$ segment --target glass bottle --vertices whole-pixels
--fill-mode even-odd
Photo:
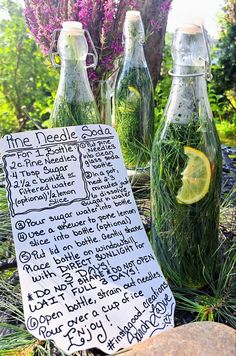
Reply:
[[[91,37],[88,32],[82,28],[82,24],[79,22],[73,21],[63,22],[63,27],[60,33],[57,46],[61,62],[61,68],[59,84],[51,116],[51,126],[54,127],[68,126],[100,123],[101,121],[97,106],[89,83],[87,72],[87,68],[96,66],[97,56],[94,46],[93,47],[94,53],[88,53],[88,44],[85,36],[85,32],[89,36],[89,40],[92,45]],[[86,60],[88,55],[93,56],[94,62],[90,66],[86,65]],[[54,57],[55,53],[52,53],[52,61],[55,65]],[[54,44],[53,40],[52,47]]]
[[[178,284],[194,288],[201,288],[206,284],[206,280],[216,272],[216,265],[218,241],[218,227],[222,168],[221,147],[213,119],[207,94],[206,77],[210,76],[209,70],[210,60],[206,32],[202,26],[189,25],[178,29],[175,34],[172,51],[172,55],[174,60],[173,79],[170,95],[164,114],[153,143],[151,171],[152,244],[166,277]]]
[[[129,174],[132,170],[136,173],[140,173],[148,167],[150,159],[150,152],[152,140],[154,115],[153,92],[152,82],[145,58],[144,54],[143,45],[145,36],[144,29],[141,17],[140,12],[136,11],[127,11],[124,26],[125,51],[123,64],[119,72],[116,84],[115,91],[114,105],[115,109],[114,115],[115,121],[115,128],[118,134],[121,146],[123,157]]]

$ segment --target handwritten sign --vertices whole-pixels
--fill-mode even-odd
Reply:
[[[108,353],[113,353],[120,349],[134,344],[173,326],[173,317],[175,301],[154,256],[137,209],[123,162],[116,132],[113,128],[103,125],[89,125],[36,131],[7,135],[1,141],[2,158],[6,177],[8,195],[23,301],[26,326],[29,332],[39,339],[52,339],[66,354],[89,348],[96,347]]]

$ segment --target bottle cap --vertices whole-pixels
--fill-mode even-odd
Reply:
[[[181,25],[178,29],[178,31],[186,34],[197,34],[202,32],[202,29],[200,25],[192,24],[185,24]]]
[[[194,34],[201,33],[202,31],[202,27],[204,26],[204,22],[203,18],[196,13],[194,16],[192,12],[190,15],[189,13],[187,18],[182,18],[182,20],[178,22],[177,26],[177,30],[180,32],[187,34]]]
[[[83,30],[82,24],[81,22],[73,21],[65,21],[67,22],[63,22],[62,27],[63,25],[62,31],[67,33],[68,34],[72,34],[70,35],[81,33]]]
[[[126,14],[126,18],[124,19],[132,22],[134,22],[139,21],[141,17],[141,15],[139,11],[129,10],[131,11],[127,11]]]
[[[134,40],[138,40],[142,44],[144,43],[145,35],[144,28],[140,12],[138,11],[127,11],[126,14],[123,31],[127,47],[132,46],[132,44],[128,39],[133,41]]]

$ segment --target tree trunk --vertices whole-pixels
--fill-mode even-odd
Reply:
[[[163,52],[165,35],[168,16],[168,12],[164,13],[160,11],[160,6],[163,2],[163,0],[143,0],[143,4],[141,12],[143,21],[146,31],[150,30],[150,21],[153,19],[158,19],[161,26],[159,30],[154,30],[150,36],[148,36],[148,39],[145,45],[145,54],[147,62],[150,72],[153,83],[154,88],[155,88],[159,79]],[[161,20],[160,17],[160,12],[161,14]]]

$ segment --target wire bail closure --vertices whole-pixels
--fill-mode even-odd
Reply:
[[[59,53],[58,51],[53,51],[56,41],[57,43],[56,37],[57,33],[61,31],[61,29],[56,29],[53,31],[52,40],[50,44],[49,55],[49,56],[52,66],[55,68],[61,67],[61,65],[57,64],[55,60],[55,57],[60,54]]]
[[[193,77],[204,76],[207,81],[211,81],[213,77],[211,71],[211,63],[210,50],[208,42],[207,33],[205,28],[202,24],[200,27],[203,35],[204,43],[207,53],[207,58],[205,58],[201,56],[198,58],[204,62],[204,72],[197,73],[181,74],[176,74],[171,70],[167,71],[170,76],[177,77]]]
[[[202,31],[205,46],[207,53],[207,58],[201,57],[198,58],[201,59],[204,61],[204,67],[205,77],[207,81],[213,80],[212,79],[213,77],[211,71],[211,62],[210,49],[207,34],[205,27],[202,25],[200,26]]]
[[[61,29],[55,29],[53,32],[51,44],[50,43],[49,57],[53,67],[56,68],[60,68],[61,66],[61,65],[56,63],[55,58],[55,57],[59,55],[59,53],[56,49],[56,51],[54,51],[54,47],[58,40],[56,39],[57,33],[61,31]],[[92,52],[87,53],[87,56],[92,56],[93,60],[93,63],[86,65],[86,69],[91,68],[95,69],[98,63],[98,55],[95,47],[89,32],[85,29],[83,29],[84,33],[87,35],[88,39],[93,51],[93,54]]]
[[[91,68],[95,69],[98,63],[98,56],[95,46],[93,42],[90,34],[88,30],[86,29],[85,28],[84,33],[87,34],[89,41],[93,51],[93,53],[88,52],[87,56],[92,56],[93,58],[93,63],[85,67],[88,68],[86,69]]]

